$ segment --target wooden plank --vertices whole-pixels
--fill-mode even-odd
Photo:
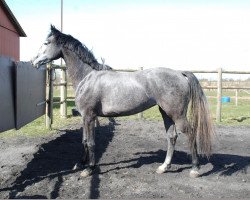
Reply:
[[[60,113],[62,118],[67,118],[67,77],[66,70],[61,70],[61,81],[60,92],[60,96],[61,102],[62,102],[64,103],[60,104]]]
[[[216,120],[217,122],[221,122],[221,108],[222,104],[221,100],[222,94],[222,69],[220,68],[219,67],[218,72],[217,88],[217,103],[216,116]]]
[[[250,87],[240,87],[228,86],[224,86],[226,87],[222,87],[222,89],[233,89],[231,90],[238,89],[244,89],[242,90],[246,89],[244,90],[250,90]],[[217,86],[205,86],[201,88],[205,89],[216,89],[219,87]]]
[[[188,70],[186,71],[191,71],[193,73],[216,73],[219,71],[213,70],[206,70],[208,71],[202,70]]]
[[[230,71],[226,70],[224,71],[223,72],[223,73],[234,74],[250,74],[250,71]]]
[[[53,79],[54,69],[49,66],[51,65],[48,65],[47,76],[46,75],[48,84],[47,86],[47,90],[46,95],[47,95],[46,112],[46,121],[45,119],[46,128],[50,129],[52,128],[53,120]]]

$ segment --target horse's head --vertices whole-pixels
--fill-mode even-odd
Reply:
[[[37,55],[32,59],[32,61],[33,65],[39,67],[39,65],[46,64],[61,57],[62,57],[62,44],[57,41],[57,38],[58,34],[61,34],[61,32],[51,25],[51,32],[50,32],[42,46],[40,48]]]

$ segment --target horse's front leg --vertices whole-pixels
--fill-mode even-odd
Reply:
[[[80,162],[77,162],[73,168],[73,170],[79,169],[83,169],[83,168],[86,163],[88,159],[88,150],[87,141],[87,137],[86,130],[85,132],[82,128],[82,138],[83,136],[82,140],[83,148],[84,150],[83,155]],[[84,126],[83,127],[84,129]]]
[[[87,161],[86,165],[86,169],[85,169],[81,172],[81,176],[86,177],[92,174],[95,167],[95,129],[94,131],[95,123],[95,117],[89,116],[87,116],[83,118],[83,129],[84,133],[83,134],[83,144],[85,152],[83,153],[85,154],[83,160],[84,158],[83,162],[85,162]]]

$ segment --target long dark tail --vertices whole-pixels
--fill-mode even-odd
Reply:
[[[212,146],[212,140],[214,133],[214,127],[213,127],[211,115],[210,115],[208,103],[205,95],[198,80],[193,73],[189,72],[182,72],[183,75],[187,77],[189,82],[190,88],[190,106],[189,121],[191,125],[191,133],[193,137],[190,138],[192,138],[190,142],[191,148],[195,148],[196,143],[197,141],[198,147],[198,152],[202,155],[206,155],[208,158],[211,154]]]

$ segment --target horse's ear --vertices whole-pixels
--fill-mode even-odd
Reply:
[[[51,27],[50,37],[52,35],[56,35],[60,33],[61,32],[57,29],[56,29],[54,25],[51,25],[50,29]]]
[[[56,30],[55,26],[51,24],[51,28],[50,26],[51,30],[52,31]]]

